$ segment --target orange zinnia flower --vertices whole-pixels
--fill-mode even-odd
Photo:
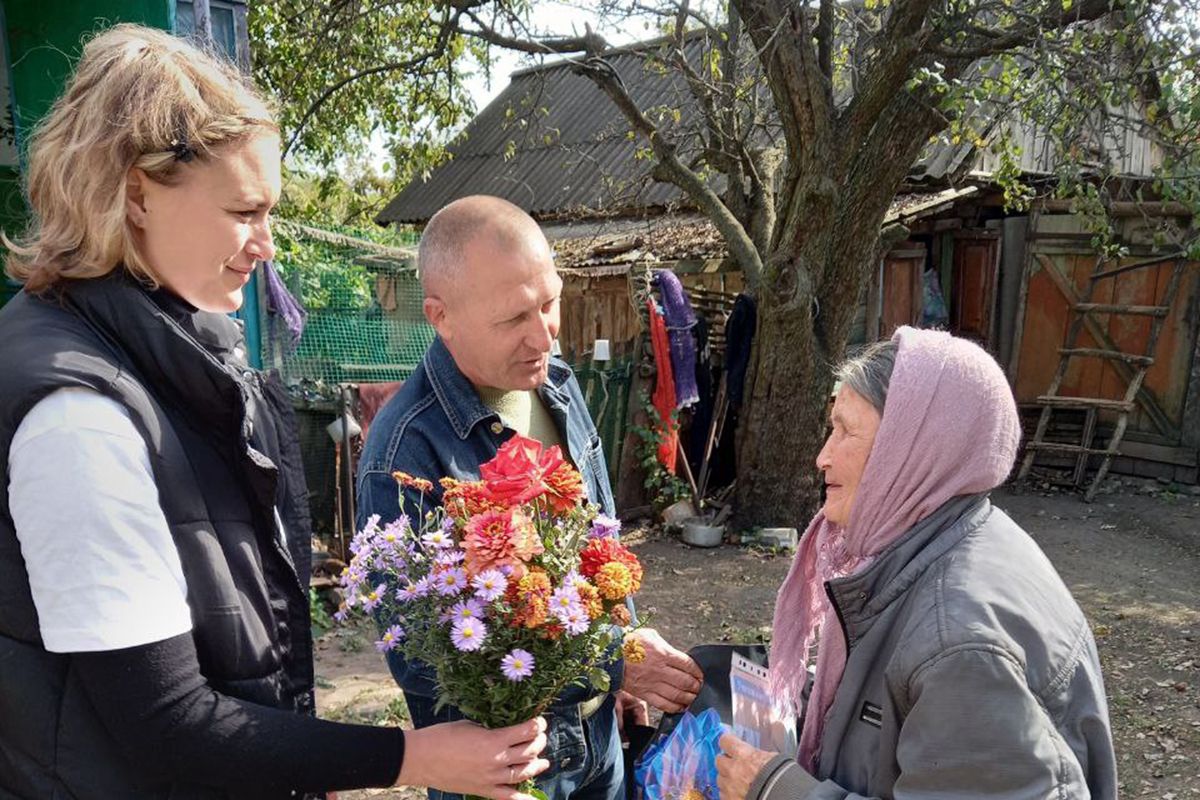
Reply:
[[[487,569],[508,565],[512,570],[511,577],[518,579],[525,574],[528,562],[535,556],[541,554],[544,548],[529,518],[517,508],[504,511],[486,511],[470,518],[466,525],[462,547],[465,553],[465,565],[469,574],[475,575]]]
[[[608,537],[590,540],[581,553],[580,573],[590,579],[594,579],[604,565],[614,562],[624,565],[629,571],[632,592],[638,592],[644,574],[640,563],[634,554],[614,539]]]
[[[584,496],[584,489],[580,473],[568,463],[564,461],[552,472],[547,476],[545,481],[547,489],[545,496],[552,510],[557,513],[564,514],[573,509]]]
[[[590,620],[594,620],[599,618],[603,613],[603,603],[597,588],[582,578],[578,578],[575,583],[575,587],[579,595],[581,603],[588,614]]]
[[[633,584],[630,571],[626,565],[616,561],[606,563],[597,573],[594,578],[597,590],[607,600],[621,600],[633,592]]]
[[[393,478],[402,486],[415,489],[423,494],[431,492],[433,488],[432,482],[426,479],[416,477],[402,471],[396,471],[392,473]]]
[[[543,624],[548,617],[551,582],[549,577],[543,570],[535,568],[519,579],[510,583],[506,592],[506,599],[513,609],[511,624],[515,627],[535,628]]]
[[[461,520],[491,510],[502,509],[503,505],[492,501],[485,485],[482,481],[467,482],[449,478],[442,478],[439,482],[443,489],[443,506],[451,517]]]

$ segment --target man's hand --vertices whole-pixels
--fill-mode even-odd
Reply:
[[[724,734],[718,742],[722,752],[716,758],[719,794],[721,800],[746,800],[751,784],[765,765],[778,754],[757,749],[746,743],[732,734]]]
[[[637,726],[649,726],[649,710],[646,702],[623,690],[619,690],[614,693],[615,703],[615,711],[619,731],[623,734],[627,723]]]
[[[432,787],[451,793],[480,796],[497,800],[534,800],[530,796],[517,792],[516,785],[541,773],[549,767],[549,761],[538,757],[547,744],[545,719],[540,718],[502,729],[488,730],[472,722],[463,721],[440,724],[405,732],[405,750],[397,785]]]
[[[703,680],[703,672],[691,658],[665,641],[656,630],[643,628],[629,635],[640,640],[644,647],[646,656],[639,664],[626,660],[622,689],[666,713],[677,713],[686,709],[694,699],[700,688]]]

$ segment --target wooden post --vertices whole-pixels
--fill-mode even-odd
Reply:
[[[1191,336],[1192,348],[1188,386],[1181,421],[1181,446],[1195,448],[1200,447],[1200,313],[1193,313]],[[1196,270],[1192,280],[1192,290],[1190,295],[1193,308],[1200,308],[1200,270]]]
[[[1034,237],[1040,216],[1036,208],[1027,218],[1020,282],[1014,318],[1014,326],[1010,357],[1007,366],[1007,377],[1015,393],[1017,387],[1019,366],[1030,280],[1035,263],[1033,257]]]

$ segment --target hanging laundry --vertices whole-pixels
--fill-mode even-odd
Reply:
[[[726,324],[726,356],[727,388],[730,405],[735,409],[742,405],[746,378],[757,324],[757,312],[755,300],[746,294],[738,294],[734,307]]]
[[[671,270],[657,270],[653,280],[659,291],[662,302],[664,319],[670,342],[670,351],[674,377],[677,408],[684,408],[697,402],[699,398],[696,380],[696,342],[693,332],[697,319],[683,286],[676,275]]]
[[[288,291],[271,260],[262,261],[262,270],[265,281],[265,292],[268,313],[272,316],[272,328],[276,320],[281,319],[288,330],[291,348],[297,346],[305,328],[307,312],[296,298]]]
[[[659,433],[658,459],[671,474],[675,473],[678,450],[678,425],[673,416],[676,409],[676,397],[669,341],[664,319],[660,314],[653,300],[647,299],[648,314],[652,348],[657,372],[652,402],[662,421]]]

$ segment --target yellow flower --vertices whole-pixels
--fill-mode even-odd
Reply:
[[[626,565],[614,561],[603,565],[594,576],[593,580],[602,597],[608,600],[620,600],[629,595],[633,590],[633,580],[629,569]]]
[[[640,664],[645,660],[646,656],[645,646],[640,639],[630,636],[626,636],[623,642],[622,649],[624,658],[628,663],[635,664]]]

